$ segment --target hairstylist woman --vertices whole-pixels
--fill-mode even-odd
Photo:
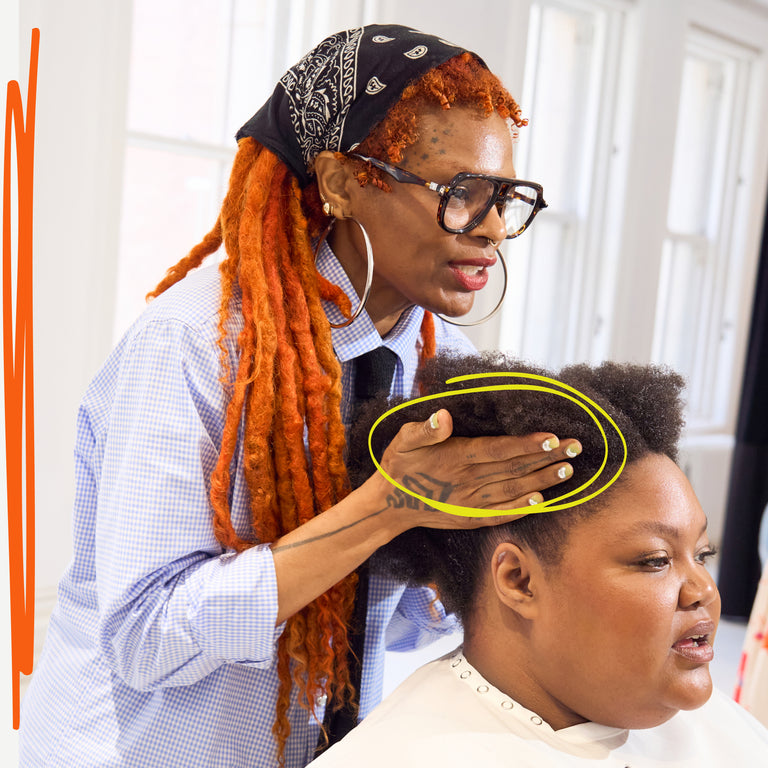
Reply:
[[[284,75],[264,107],[242,128],[228,192],[214,229],[165,277],[149,307],[120,343],[85,394],[78,422],[74,560],[63,578],[45,649],[25,701],[22,719],[22,766],[53,766],[303,766],[313,758],[325,714],[358,694],[360,718],[379,701],[384,647],[413,648],[450,624],[431,593],[374,577],[358,585],[357,569],[377,548],[410,527],[478,526],[510,518],[476,520],[449,516],[412,501],[377,474],[350,494],[343,458],[344,426],[371,379],[398,395],[411,395],[416,367],[439,348],[467,351],[470,344],[442,317],[462,316],[486,282],[501,240],[521,233],[544,204],[538,185],[514,180],[513,133],[522,122],[516,103],[477,57],[440,39],[398,26],[370,26],[332,35]],[[572,470],[565,460],[579,445],[550,435],[451,440],[451,415],[442,411],[423,424],[408,424],[391,444],[383,465],[394,479],[428,497],[485,508],[525,507]],[[350,676],[348,622],[365,634],[361,680]],[[394,354],[393,380],[363,353],[384,347]],[[223,243],[227,254],[221,265],[190,272]],[[354,607],[366,607],[357,623],[351,622]]]

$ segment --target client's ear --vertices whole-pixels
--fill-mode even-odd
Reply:
[[[507,542],[498,545],[493,553],[491,567],[491,576],[497,597],[502,603],[525,619],[533,619],[538,610],[538,602],[536,592],[541,571],[538,559],[534,553],[513,543]]]

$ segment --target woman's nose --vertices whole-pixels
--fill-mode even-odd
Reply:
[[[503,207],[501,204],[495,203],[490,209],[487,214],[476,227],[472,230],[472,234],[489,239],[491,241],[498,243],[502,242],[507,236],[507,231],[504,216]]]
[[[698,570],[692,570],[681,587],[680,594],[680,603],[681,607],[686,608],[698,605],[706,606],[719,599],[719,593],[712,577],[706,569],[702,565],[693,566]]]

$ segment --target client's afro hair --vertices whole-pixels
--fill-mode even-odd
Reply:
[[[417,379],[423,395],[492,384],[527,384],[550,386],[547,382],[505,377],[445,385],[448,378],[499,372],[520,372],[558,379],[594,401],[610,415],[626,439],[628,465],[650,453],[665,455],[675,461],[682,423],[683,377],[663,367],[605,362],[597,367],[583,364],[567,367],[557,373],[534,367],[495,352],[462,357],[443,353],[427,363]],[[456,613],[466,624],[480,578],[495,547],[503,540],[515,540],[529,546],[545,563],[556,565],[569,528],[576,521],[597,511],[611,493],[611,489],[592,500],[566,510],[534,514],[502,525],[471,530],[410,529],[379,550],[371,560],[372,569],[413,585],[434,585],[447,610]],[[588,413],[569,399],[555,394],[528,390],[496,391],[452,396],[411,405],[386,418],[374,431],[373,450],[378,459],[401,426],[408,421],[425,421],[436,409],[447,408],[452,415],[455,436],[520,435],[550,431],[561,438],[578,438],[584,451],[571,461],[575,474],[568,480],[542,493],[547,500],[577,488],[598,471],[605,455],[604,438]],[[361,484],[375,469],[366,444],[371,425],[383,412],[404,400],[389,401],[383,398],[362,408],[349,433],[347,466],[353,486]],[[605,483],[619,469],[623,456],[622,442],[608,422],[600,416],[608,443],[607,465],[594,484],[569,500],[589,494]]]

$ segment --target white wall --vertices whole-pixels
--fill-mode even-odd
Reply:
[[[77,406],[88,382],[110,350],[119,222],[131,3],[127,0],[115,0],[105,3],[98,0],[22,0],[15,29],[22,62],[22,92],[26,94],[26,72],[31,28],[40,28],[34,188],[34,333],[36,514],[36,575],[35,638],[36,656],[43,641],[57,583],[71,557],[71,513],[74,494],[73,452]]]
[[[6,756],[10,764],[15,765],[18,758],[18,735],[12,728],[13,718],[11,660],[11,640],[7,527],[4,522],[0,527],[0,754]],[[26,76],[29,66],[30,33],[22,40],[19,33],[19,0],[7,0],[0,5],[0,81],[3,97],[0,101],[0,122],[4,135],[6,115],[6,84],[13,80],[19,82],[23,96],[23,103],[26,108]],[[7,514],[5,467],[5,430],[0,431],[0,460],[3,469],[0,479],[0,509],[4,510],[4,520]],[[16,237],[15,224],[12,228],[12,243],[11,252],[13,265],[17,264]],[[13,175],[11,181],[12,188],[11,199],[17,202],[16,179]],[[2,411],[5,424],[4,397]],[[1,143],[5,149],[5,138]]]
[[[21,5],[20,34],[23,46],[32,27],[41,29],[38,83],[34,222],[35,362],[37,501],[39,523],[37,573],[41,591],[56,583],[71,555],[71,512],[74,484],[72,454],[77,405],[88,382],[108,352],[111,341],[111,326],[115,289],[116,244],[118,236],[129,40],[130,2],[123,0],[105,3],[98,0],[28,0]]]

